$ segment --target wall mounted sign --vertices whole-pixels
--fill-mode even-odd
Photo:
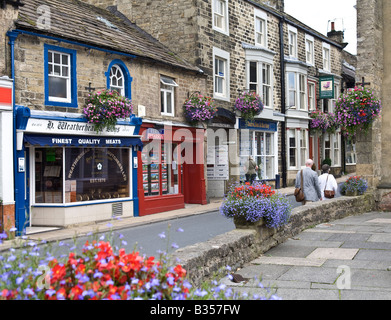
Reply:
[[[259,119],[249,120],[240,119],[239,122],[239,128],[242,129],[261,130],[261,131],[276,132],[277,130],[277,123],[275,122],[271,122]]]
[[[334,76],[323,76],[319,77],[319,98],[322,99],[334,99]]]
[[[68,121],[64,121],[48,119],[33,118],[29,118],[26,128],[26,132],[39,133],[48,134],[46,133],[55,134],[66,134],[89,135],[96,135],[95,128],[92,124],[82,122]],[[125,137],[134,135],[135,126],[120,125],[116,125],[114,130],[110,130],[104,129],[101,134],[105,136],[125,136]]]

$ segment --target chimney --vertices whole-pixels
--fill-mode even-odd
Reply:
[[[335,23],[333,20],[331,23],[331,32],[330,30],[327,34],[327,37],[336,42],[340,44],[345,45],[344,40],[344,32],[342,31],[336,31],[335,28]],[[346,44],[347,46],[347,43]]]

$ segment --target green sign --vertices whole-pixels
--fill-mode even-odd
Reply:
[[[334,76],[323,76],[319,77],[319,98],[322,99],[334,99]]]

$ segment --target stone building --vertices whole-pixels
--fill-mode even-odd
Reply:
[[[363,176],[368,179],[370,185],[375,189],[381,209],[391,211],[391,159],[390,155],[391,149],[389,143],[391,136],[391,132],[389,124],[391,120],[391,95],[388,89],[391,84],[391,35],[389,31],[389,26],[391,22],[391,5],[390,1],[384,0],[371,0],[367,1],[357,0],[357,65],[356,76],[357,80],[361,82],[364,77],[368,87],[372,88],[377,96],[382,102],[382,111],[381,118],[375,121],[368,135],[360,135],[357,140],[357,174]]]
[[[219,106],[219,116],[208,125],[208,151],[212,154],[210,158],[229,159],[229,172],[223,173],[227,167],[226,163],[219,165],[208,164],[208,196],[213,197],[223,194],[229,178],[244,179],[243,165],[250,154],[254,157],[259,165],[258,175],[259,179],[274,180],[283,186],[292,184],[298,171],[308,157],[314,158],[319,169],[324,158],[331,158],[334,174],[341,174],[342,162],[342,143],[340,134],[316,136],[310,134],[308,128],[309,119],[308,112],[316,108],[332,113],[334,100],[343,88],[342,52],[346,44],[332,37],[322,35],[284,12],[284,1],[210,0],[187,1],[183,0],[174,1],[158,0],[150,2],[127,0],[84,0],[104,8],[114,6],[128,16],[130,20],[150,33],[171,49],[202,69],[207,77],[207,87],[204,93],[213,97]],[[255,90],[261,96],[266,108],[251,124],[232,114],[235,101],[243,90]],[[335,95],[330,99],[319,99],[319,77],[332,78]],[[223,143],[216,147],[217,136]]]
[[[193,166],[183,163],[166,160],[180,156],[180,149],[162,143],[167,140],[179,146],[183,140],[179,130],[186,129],[193,148],[203,151],[204,145],[204,128],[190,127],[185,121],[182,109],[183,102],[193,91],[205,91],[205,77],[202,71],[163,45],[116,10],[109,11],[78,1],[44,0],[25,0],[19,9],[7,7],[0,10],[0,14],[6,17],[6,27],[0,35],[2,44],[6,43],[4,57],[0,63],[4,74],[14,79],[15,87],[13,108],[15,113],[15,176],[16,226],[19,232],[23,232],[27,226],[63,226],[79,223],[109,219],[114,215],[133,216],[164,211],[173,208],[183,208],[185,202],[206,203],[204,169],[203,164]],[[107,130],[97,133],[82,113],[89,95],[107,89],[111,89],[132,100],[135,115],[118,122],[114,130]],[[145,148],[151,140],[157,141],[157,149]],[[153,160],[147,163],[143,159],[152,156]],[[142,145],[148,154],[140,152]],[[152,200],[146,199],[150,192]]]

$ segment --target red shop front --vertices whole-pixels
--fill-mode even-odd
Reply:
[[[139,215],[141,216],[184,208],[186,203],[199,204],[203,205],[207,203],[206,196],[205,177],[204,170],[204,129],[189,127],[166,126],[149,123],[143,123],[140,132],[144,144],[143,151],[138,153],[138,181]]]

